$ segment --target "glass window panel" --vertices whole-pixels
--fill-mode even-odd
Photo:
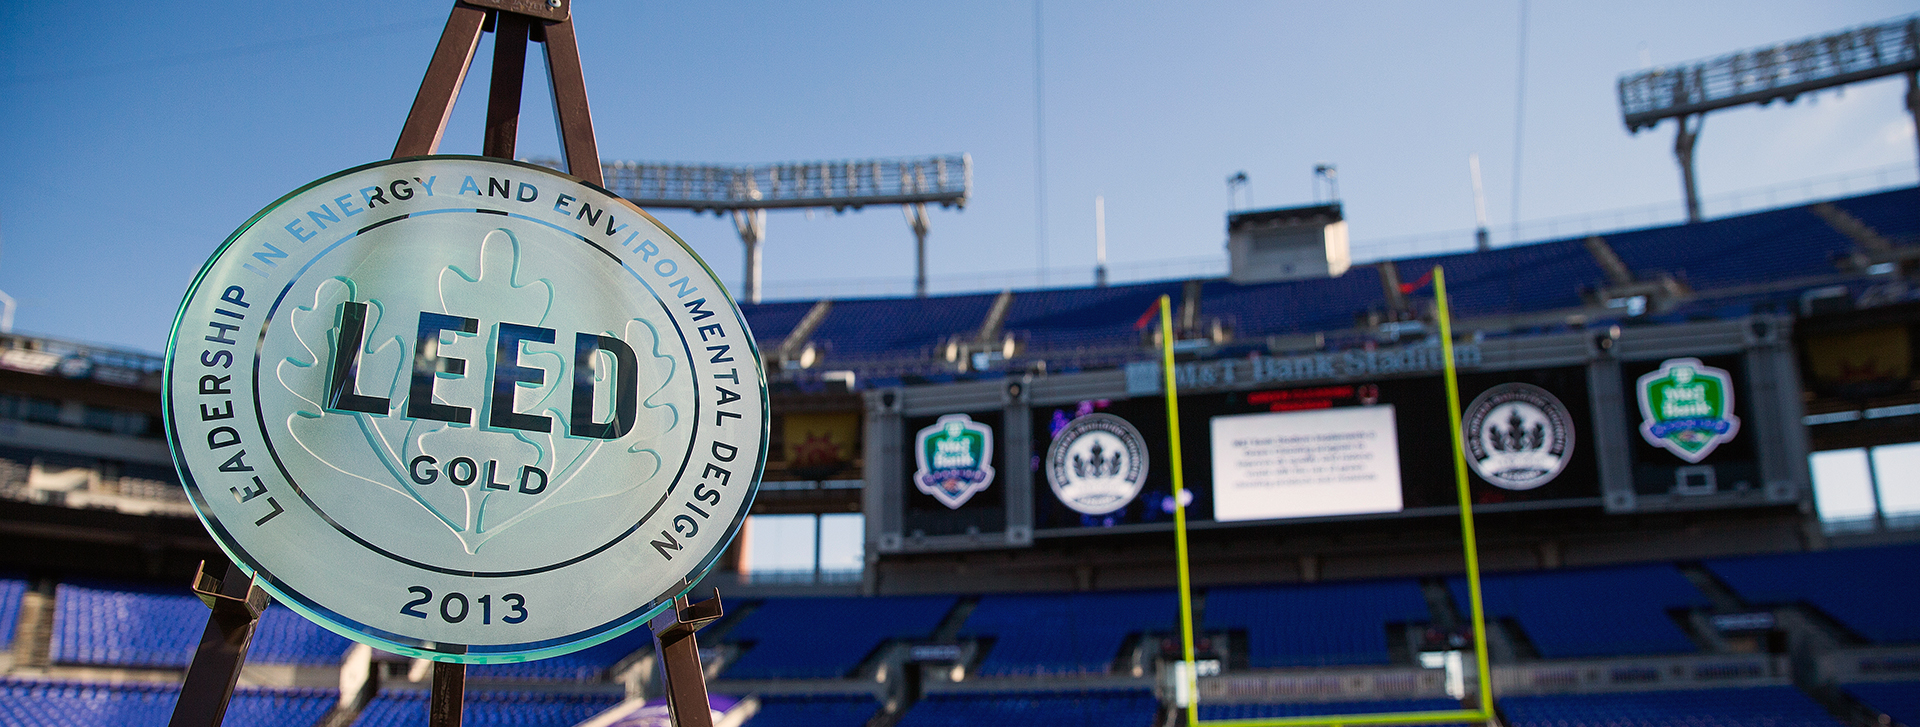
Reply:
[[[1920,442],[1876,447],[1871,450],[1873,469],[1879,489],[1882,508],[1886,516],[1920,515]]]
[[[862,570],[864,563],[864,517],[861,513],[848,514],[830,514],[821,516],[820,535],[821,570],[849,571]]]
[[[1814,483],[1816,504],[1822,521],[1870,519],[1876,514],[1866,451],[1861,449],[1818,451],[1809,457]]]
[[[746,524],[749,530],[747,572],[788,571],[813,571],[814,565],[815,516],[808,514],[794,515],[766,515],[750,516]]]

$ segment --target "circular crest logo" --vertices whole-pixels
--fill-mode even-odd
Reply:
[[[1551,481],[1565,468],[1574,447],[1574,430],[1565,406],[1547,390],[1530,384],[1509,383],[1493,387],[1480,394],[1465,411],[1462,426],[1466,459],[1473,471],[1488,482],[1504,489],[1520,491],[1535,489]]]
[[[1146,478],[1148,458],[1144,440],[1136,428],[1124,419],[1111,414],[1094,413],[1077,418],[1060,431],[1049,448],[1046,460],[1047,479],[1060,502],[1075,511],[1089,515],[1104,515],[1121,509],[1137,498]]]
[[[440,660],[477,663],[526,660],[585,648],[640,624],[698,581],[732,538],[755,496],[767,439],[766,389],[754,338],[718,280],[691,250],[644,212],[602,189],[540,167],[484,158],[441,156],[379,162],[332,175],[283,198],[254,217],[217,251],[191,287],[174,323],[165,391],[170,443],[192,503],[221,547],[280,600],[335,631],[383,649]]]

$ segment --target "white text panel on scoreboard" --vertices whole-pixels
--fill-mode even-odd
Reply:
[[[1403,506],[1393,405],[1381,405],[1307,411],[1218,416],[1210,420],[1214,483],[1214,517],[1219,522],[1398,512]]]

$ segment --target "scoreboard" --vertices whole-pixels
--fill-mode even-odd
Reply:
[[[1748,319],[1561,332],[1464,341],[1456,345],[1469,491],[1476,512],[1585,509],[1598,519],[1621,513],[1794,504],[1809,498],[1805,433],[1786,319],[1759,315]],[[1171,530],[1173,506],[1168,430],[1159,363],[1145,350],[1140,360],[1121,369],[880,390],[867,393],[868,537],[879,554],[1030,547],[1037,540],[1097,533]],[[1194,529],[1286,526],[1292,523],[1453,516],[1459,507],[1438,342],[1416,341],[1289,357],[1255,356],[1176,362],[1187,515]]]

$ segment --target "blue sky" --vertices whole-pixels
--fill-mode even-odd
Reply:
[[[1084,283],[1091,268],[1094,195],[1106,197],[1111,264],[1122,277],[1180,273],[1182,264],[1221,258],[1227,175],[1246,170],[1254,207],[1311,202],[1313,164],[1334,162],[1358,254],[1413,234],[1463,231],[1474,224],[1465,159],[1480,154],[1496,240],[1513,220],[1517,1],[1460,3],[1046,2],[1043,7],[1046,206],[1036,215],[1034,3],[623,3],[583,0],[575,13],[601,152],[608,159],[741,163],[971,153],[976,191],[966,211],[934,211],[930,258],[936,292],[1034,283],[1044,258],[1050,284]],[[389,155],[450,4],[348,0],[325,5],[211,2],[185,9],[146,3],[7,3],[0,7],[0,289],[19,300],[16,330],[158,352],[184,288],[215,246],[257,210],[309,180]],[[1613,88],[1619,74],[1914,13],[1913,2],[1532,4],[1530,12],[1519,218],[1531,221],[1653,205],[1678,208],[1671,125],[1630,137],[1621,125]],[[1706,196],[1881,168],[1910,181],[1916,152],[1900,79],[1886,79],[1786,105],[1721,112],[1708,119],[1697,153]],[[769,292],[906,290],[912,271],[912,235],[895,209],[770,215],[765,272]],[[658,214],[731,282],[739,278],[741,247],[728,222],[669,210]],[[485,45],[442,151],[478,152],[488,51]],[[519,146],[523,157],[556,152],[541,69],[533,62]]]

